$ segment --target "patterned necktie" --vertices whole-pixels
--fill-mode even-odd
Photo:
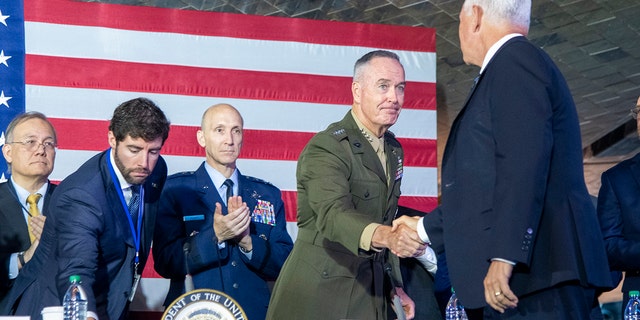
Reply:
[[[225,187],[226,185],[226,199],[224,199],[225,204],[227,204],[229,198],[233,196],[233,186],[234,184],[232,180],[228,179],[226,179],[223,184]]]
[[[135,224],[137,224],[138,213],[140,205],[140,185],[133,185],[129,188],[131,189],[132,195],[128,205],[129,212],[134,223]]]
[[[39,216],[41,214],[39,210],[37,205],[39,200],[41,199],[42,195],[38,193],[33,193],[35,194],[30,194],[27,198],[27,203],[29,206],[29,216],[28,221],[32,220],[31,219],[31,218]],[[29,225],[29,234],[31,243],[33,243],[35,239],[35,236],[31,227]]]

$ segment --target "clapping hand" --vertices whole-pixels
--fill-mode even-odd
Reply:
[[[245,233],[248,233],[249,227],[251,222],[249,209],[240,196],[235,196],[228,199],[228,215],[222,215],[222,208],[220,203],[216,203],[216,209],[214,213],[214,220],[213,227],[219,243],[228,240],[244,236]]]

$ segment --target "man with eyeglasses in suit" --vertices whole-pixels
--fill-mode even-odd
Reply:
[[[11,178],[0,184],[0,279],[0,310],[5,301],[5,297],[23,266],[30,261],[39,243],[48,210],[49,198],[55,187],[48,179],[53,169],[55,160],[57,139],[54,127],[42,113],[33,111],[17,115],[8,125],[6,131],[6,142],[1,149],[11,173]],[[30,195],[37,200],[35,205],[37,209],[30,209],[28,202]]]
[[[622,306],[623,313],[629,298],[628,292],[640,288],[640,238],[640,152],[632,158],[621,162],[603,173],[601,177],[601,186],[599,192],[597,210],[601,228],[605,243],[609,264],[612,271],[625,271],[625,276],[622,291],[624,295]],[[640,119],[637,114],[640,109],[640,96],[635,108],[631,109],[631,116],[636,119],[638,131],[640,137]]]

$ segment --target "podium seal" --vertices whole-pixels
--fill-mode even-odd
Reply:
[[[162,316],[161,320],[248,320],[244,311],[236,301],[225,293],[211,289],[198,289],[186,293],[174,300],[166,309]]]

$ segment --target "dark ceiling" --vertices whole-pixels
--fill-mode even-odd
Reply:
[[[640,143],[636,135],[635,121],[629,117],[629,112],[640,95],[640,0],[533,0],[530,39],[548,52],[565,75],[573,94],[579,112],[585,158],[623,159],[640,151]],[[466,66],[462,60],[457,32],[458,28],[458,15],[463,0],[209,0],[112,0],[103,2],[236,13],[328,20],[430,27],[437,30],[437,46],[438,130],[440,147],[446,137],[450,124],[460,109],[478,68]]]

